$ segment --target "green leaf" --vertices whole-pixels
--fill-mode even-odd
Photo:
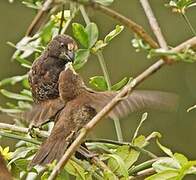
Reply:
[[[0,112],[11,114],[20,113],[23,111],[20,109],[16,109],[2,108],[0,105]]]
[[[40,43],[40,39],[39,38],[35,39],[31,37],[26,37],[26,35],[23,39],[16,44],[17,51],[15,53],[13,57],[15,59],[18,54],[20,54],[21,59],[22,58],[26,58],[28,57],[33,53],[37,51],[37,47],[38,47]],[[19,53],[21,53],[22,51],[22,54]]]
[[[108,43],[115,37],[119,34],[121,33],[124,28],[124,26],[116,25],[116,28],[107,35],[104,39],[104,43]]]
[[[46,44],[47,43],[51,40],[52,36],[52,29],[53,29],[55,25],[54,21],[49,21],[49,22],[43,29],[40,34],[40,39],[41,37],[42,42]]]
[[[188,163],[188,159],[182,154],[178,153],[174,153],[174,157],[180,164],[182,166],[186,165]]]
[[[0,82],[0,86],[6,85],[8,84],[15,85],[17,82],[24,81],[22,80],[27,79],[27,75],[25,74],[26,75],[16,76],[15,76],[1,80]]]
[[[88,48],[91,48],[96,42],[98,38],[98,28],[96,24],[94,23],[89,23],[86,27],[85,29],[88,35]]]
[[[125,163],[121,157],[119,155],[115,154],[107,154],[107,155],[110,159],[109,158],[108,164],[109,168],[115,173],[117,173],[117,175],[121,175],[125,177],[126,177],[130,176],[128,174],[128,170]]]
[[[116,91],[121,89],[122,88],[127,84],[128,80],[128,78],[126,77],[124,78],[120,81],[114,85],[113,85],[111,89]]]
[[[22,101],[18,101],[18,107],[21,109],[25,110],[26,109],[30,109],[32,107],[30,103]]]
[[[30,89],[30,87],[28,79],[24,79],[22,82],[23,87],[29,89]]]
[[[195,109],[196,109],[196,105],[195,105],[191,106],[191,107],[187,109],[187,112],[189,112]]]
[[[93,53],[95,53],[99,50],[108,45],[108,44],[103,42],[103,40],[100,40],[96,42],[95,45],[92,49]]]
[[[105,170],[104,173],[104,180],[117,180],[117,178],[114,174],[107,170]]]
[[[61,169],[61,171],[56,179],[57,180],[62,180],[69,179],[69,175],[67,171],[63,169],[62,171]],[[79,179],[81,180],[80,176]],[[76,179],[77,179],[77,178],[76,177]],[[46,180],[47,180],[47,179],[46,178]]]
[[[89,83],[91,85],[97,89],[98,90],[99,90],[103,91],[108,90],[107,82],[106,81],[104,77],[102,76],[93,76],[95,77],[91,77]]]
[[[68,173],[77,177],[80,177],[80,179],[85,180],[85,172],[83,168],[75,162],[73,160],[69,160],[65,167],[65,168]]]
[[[25,59],[20,57],[17,55],[15,58],[21,65],[22,66],[26,68],[30,69],[32,65],[32,63]]]
[[[160,144],[158,140],[156,141],[161,150],[168,155],[168,156],[173,157],[173,155],[172,151],[168,148]]]
[[[179,170],[181,167],[178,161],[172,158],[167,157],[163,157],[165,158],[160,158],[162,159],[158,160],[154,163],[153,163],[152,167],[154,168],[156,172],[160,172],[170,170]]]
[[[139,147],[142,148],[148,145],[149,144],[145,137],[146,136],[141,135],[139,136],[138,137],[134,139],[133,144],[134,145]]]
[[[15,165],[22,171],[26,171],[29,163],[29,161],[25,159],[19,159],[15,161],[14,160]]]
[[[136,162],[138,158],[140,153],[137,151],[131,148],[129,147],[131,146],[125,145],[120,147],[119,147],[116,152],[116,154],[118,154],[123,160],[125,164],[127,169],[128,169]]]
[[[5,96],[12,99],[21,100],[31,101],[32,102],[33,101],[31,97],[25,95],[14,93],[13,93],[4,89],[1,89],[0,92]]]
[[[151,176],[146,178],[145,180],[173,180],[171,179],[175,180],[175,179],[178,175],[179,174],[178,171],[174,170],[166,170],[168,171],[164,171]]]
[[[105,6],[108,6],[112,4],[114,0],[93,0],[96,2]]]
[[[13,156],[12,160],[7,164],[10,165],[16,161],[20,159],[22,159],[26,158],[32,154],[32,151],[36,148],[34,147],[20,147],[16,149],[13,155]]]
[[[41,180],[48,180],[49,176],[49,171],[48,173],[47,171],[43,173],[41,177]]]
[[[32,97],[32,94],[30,90],[25,89],[24,88],[21,92],[22,95],[26,95],[27,96]]]
[[[86,48],[90,47],[89,46],[89,43],[88,34],[85,29],[83,25],[82,27],[82,25],[77,23],[73,23],[72,25],[72,29],[74,37]]]
[[[84,65],[88,60],[89,54],[90,56],[90,51],[87,49],[81,49],[77,50],[75,57],[74,64],[73,63],[74,69],[79,69],[84,66]]]
[[[137,136],[139,131],[139,130],[143,124],[146,119],[147,119],[148,113],[146,112],[144,113],[143,113],[142,117],[138,126],[136,129],[132,139],[132,143]]]
[[[154,138],[161,138],[162,137],[161,133],[157,132],[152,132],[149,136],[148,135],[146,139],[149,140],[153,139]]]

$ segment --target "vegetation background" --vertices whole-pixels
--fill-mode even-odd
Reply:
[[[164,67],[153,76],[149,78],[137,88],[142,89],[159,90],[173,92],[179,94],[180,98],[180,104],[177,112],[164,112],[150,111],[148,118],[140,132],[142,134],[148,134],[153,131],[159,131],[163,136],[162,143],[173,150],[184,154],[191,159],[196,159],[196,143],[195,139],[196,135],[196,111],[194,110],[188,113],[187,109],[194,104],[196,104],[196,64],[182,63]],[[1,24],[0,33],[0,79],[26,73],[26,69],[21,67],[17,62],[11,60],[11,55],[15,50],[5,42],[10,41],[14,43],[18,42],[24,35],[27,28],[36,13],[33,9],[27,8],[18,1],[11,4],[6,0],[0,0],[0,20]],[[141,72],[148,66],[154,62],[154,60],[146,60],[146,53],[136,53],[131,44],[132,37],[126,29],[117,37],[116,37],[104,51],[104,55],[108,68],[112,83],[116,83],[124,77],[129,77],[137,75]],[[151,4],[155,14],[159,22],[165,37],[170,46],[175,46],[193,36],[181,16],[175,13],[172,13],[170,9],[164,6],[166,1],[150,0]],[[130,17],[145,28],[149,32],[151,32],[148,22],[138,0],[115,0],[111,7],[126,16]],[[115,27],[116,23],[108,17],[98,12],[93,11],[89,9],[88,11],[90,15],[91,20],[97,24],[99,29],[100,34],[99,39],[103,37]],[[123,135],[129,142],[141,118],[142,112],[131,114],[128,118],[121,120]],[[79,71],[87,83],[89,77],[97,75],[103,75],[98,61],[96,57],[92,56],[85,67]],[[92,133],[94,137],[100,137],[116,139],[116,135],[112,121],[103,121],[97,126],[96,131]],[[196,12],[195,8],[190,8],[187,15],[196,30]],[[8,145],[14,143],[14,140],[4,138],[4,142],[0,138],[0,144]],[[0,121],[5,122],[10,121],[10,118],[3,114],[0,114]],[[0,104],[2,105],[7,101],[1,94],[0,99]],[[75,22],[79,22],[85,24],[82,18],[76,18]],[[154,152],[160,152],[157,147],[150,146]],[[7,88],[15,89],[20,87],[14,86]],[[71,29],[69,29],[68,34],[72,35]]]

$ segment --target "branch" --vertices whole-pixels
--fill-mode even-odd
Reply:
[[[4,137],[10,138],[18,140],[22,140],[26,142],[32,143],[37,145],[41,145],[41,142],[38,141],[31,138],[24,137],[19,135],[7,133],[5,132],[1,132],[0,130],[0,135]]]
[[[135,33],[151,46],[153,48],[158,48],[158,44],[146,33],[142,26],[141,26],[132,20],[111,9],[100,4],[90,1],[87,2],[79,0],[68,0],[70,1],[78,3],[84,5],[84,6],[89,7],[95,10],[97,10],[105,14],[118,21],[126,27],[131,31],[133,31]]]
[[[93,143],[93,142],[96,143],[100,143],[111,144],[120,146],[127,145],[131,148],[137,151],[150,157],[151,158],[157,158],[157,156],[151,152],[143,148],[141,148],[132,144],[128,142],[122,142],[106,139],[94,139],[96,140],[92,139],[86,140],[87,144],[88,142]]]
[[[129,169],[129,175],[135,175],[140,172],[146,169],[151,168],[153,163],[162,158],[160,157],[158,158],[152,159],[144,162],[140,164]]]
[[[38,12],[34,18],[32,22],[28,28],[26,34],[26,36],[30,36],[31,37],[38,31],[40,27],[44,22],[46,20],[46,16],[47,17],[49,12],[54,4],[54,1],[56,0],[46,0],[43,5],[42,7]]]
[[[0,124],[0,129],[14,131],[16,132],[27,133],[29,132],[29,129],[27,128],[17,126],[9,124],[1,123]],[[49,136],[49,133],[45,131],[41,131],[36,129],[35,130],[36,135],[46,138]]]
[[[158,23],[155,16],[154,15],[149,3],[148,0],[140,0],[140,2],[143,8],[148,19],[150,25],[159,43],[160,47],[166,50],[168,50],[168,46],[164,37],[162,33]]]
[[[69,159],[80,145],[83,142],[87,135],[107,114],[108,113],[129,93],[144,80],[148,77],[150,76],[158,70],[164,65],[165,65],[165,61],[161,60],[159,60],[148,68],[134,79],[133,79],[131,83],[124,87],[108,104],[86,125],[84,127],[81,131],[77,138],[75,140],[69,147],[61,159],[57,164],[53,170],[48,180],[54,180],[61,168],[62,169]],[[196,37],[195,37],[191,39],[190,39],[176,47],[171,50],[174,52],[178,52],[182,50],[188,46],[192,46],[196,45]]]
[[[21,140],[35,144],[39,145],[42,144],[38,141],[31,138],[29,138],[21,136],[14,134],[7,133],[5,132],[1,132],[0,130],[0,135],[6,137],[14,139]],[[29,129],[27,128],[17,126],[4,123],[0,123],[0,129],[5,130],[13,131],[23,133],[28,133],[29,131]],[[104,171],[106,170],[113,174],[112,172],[106,164],[97,157],[96,157],[92,155],[92,158],[90,158],[92,162],[93,163],[97,166]],[[36,134],[44,138],[49,136],[49,133],[45,131],[42,131],[35,129]],[[88,151],[87,153],[89,154],[90,152]]]

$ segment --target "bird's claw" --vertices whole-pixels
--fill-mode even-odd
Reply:
[[[28,129],[28,132],[31,137],[34,138],[38,138],[39,137],[36,131],[36,128],[38,128],[40,131],[41,127],[35,127],[37,126],[31,125],[30,126]]]
[[[84,147],[82,146],[80,146],[80,148],[78,150],[79,153],[87,159],[91,159],[98,156],[99,155],[90,151]]]

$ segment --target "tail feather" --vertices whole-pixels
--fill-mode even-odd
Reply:
[[[49,137],[43,144],[34,157],[30,165],[31,167],[38,164],[41,165],[45,165],[49,163],[50,163],[56,159],[58,161],[62,156],[68,145],[69,144],[64,136],[65,136],[65,134],[63,130],[58,136],[58,138],[53,139],[53,136]]]

